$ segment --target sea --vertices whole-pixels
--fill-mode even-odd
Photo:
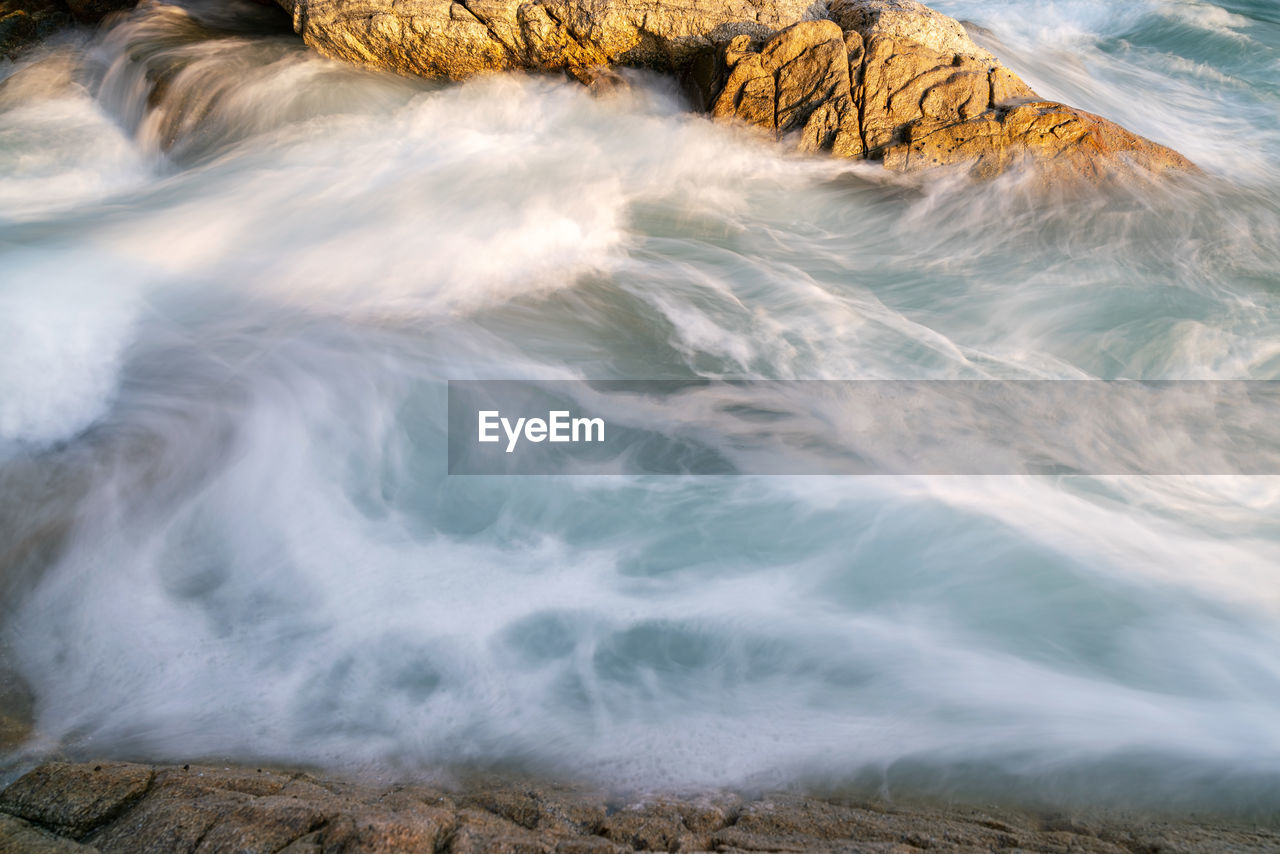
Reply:
[[[1280,380],[1280,7],[1272,0],[936,0],[1041,94],[1110,118],[1191,158],[1201,174],[1048,188],[1020,169],[982,184],[949,172],[896,177],[875,164],[820,157],[694,113],[676,82],[637,70],[603,93],[554,76],[496,74],[458,83],[409,79],[333,62],[308,49],[276,10],[245,2],[146,3],[94,30],[67,31],[0,68],[0,663],[29,698],[30,734],[2,757],[11,773],[53,756],[245,762],[411,776],[451,769],[510,769],[640,790],[813,789],[1275,816],[1280,799],[1280,477],[1262,474],[1031,473],[449,475],[449,380]]]

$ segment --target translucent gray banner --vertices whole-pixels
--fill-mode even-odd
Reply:
[[[1280,474],[1280,381],[701,381],[488,381],[450,381],[448,391],[448,461],[450,475],[733,474],[877,475],[882,474],[985,474],[1203,475]]]

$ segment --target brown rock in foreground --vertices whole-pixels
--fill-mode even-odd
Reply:
[[[1280,834],[1269,830],[1243,830],[1164,822],[1086,822],[1003,811],[893,807],[882,803],[851,803],[789,795],[749,797],[720,793],[699,797],[617,797],[585,788],[533,783],[477,783],[459,791],[419,785],[380,786],[320,780],[302,773],[202,766],[156,767],[124,763],[50,764],[37,768],[0,793],[0,850],[10,854],[169,854],[173,852],[279,852],[283,854],[429,852],[585,852],[673,851],[966,852],[1009,850],[1090,854],[1256,852],[1280,851]]]

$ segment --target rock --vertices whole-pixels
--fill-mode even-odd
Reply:
[[[714,803],[698,803],[661,798],[626,806],[610,815],[601,823],[599,831],[602,836],[620,845],[639,850],[665,851],[712,850],[711,833],[727,826],[731,820],[731,810]]]
[[[745,798],[717,794],[698,797],[650,796],[616,802],[595,789],[518,780],[485,780],[454,794],[419,785],[382,786],[324,780],[295,772],[198,766],[152,768],[120,763],[82,764],[52,763],[36,769],[0,794],[0,851],[11,854],[150,854],[231,852],[297,854],[463,854],[501,852],[515,854],[622,854],[636,850],[896,852],[902,854],[1012,850],[1041,853],[1116,854],[1157,849],[1188,854],[1227,850],[1248,854],[1280,850],[1280,834],[1266,828],[1236,829],[1125,818],[1112,823],[1095,816],[1086,824],[1064,814],[1042,819],[1011,811],[909,808],[877,802],[855,804],[785,793]]]
[[[1092,114],[1044,100],[986,50],[974,43],[960,23],[913,0],[576,0],[281,0],[305,41],[328,56],[408,74],[459,79],[487,71],[518,69],[564,71],[602,91],[617,85],[614,66],[636,66],[680,74],[696,107],[794,142],[801,152],[876,160],[899,172],[945,167],[968,168],[975,177],[992,177],[1025,160],[1049,166],[1045,174],[1100,180],[1118,169],[1195,170],[1184,157]]]
[[[0,58],[12,58],[28,47],[77,21],[88,24],[96,24],[111,12],[132,8],[138,0],[0,0]]]
[[[980,178],[995,177],[1014,165],[1028,161],[1038,167],[1042,176],[1063,180],[1077,178],[1100,182],[1114,174],[1135,167],[1146,173],[1161,173],[1169,170],[1194,171],[1196,166],[1175,151],[1139,136],[1101,117],[1056,102],[1036,101],[990,110],[963,122],[935,125],[921,121],[906,129],[903,141],[887,146],[882,155],[886,166],[899,171],[914,171],[959,163],[970,164],[970,174]]]
[[[513,823],[530,830],[551,830],[567,834],[594,834],[606,818],[608,812],[603,799],[584,797],[581,792],[541,788],[537,789],[515,790],[508,788],[481,789],[460,800],[460,805],[498,815]]]
[[[914,126],[936,127],[970,120],[993,107],[991,77],[998,67],[993,61],[983,61],[964,54],[944,54],[924,45],[893,36],[873,35],[868,38],[861,71],[862,128],[869,156],[880,156],[888,146],[909,137]],[[1010,74],[1007,98],[1033,97],[1032,91]]]
[[[807,152],[831,151],[842,156],[858,156],[863,152],[857,107],[853,98],[848,49],[844,33],[830,20],[795,23],[761,46],[748,36],[739,36],[731,42],[724,53],[729,72],[727,81],[711,110],[719,118],[734,117],[778,135],[798,132],[800,150]]]
[[[453,811],[426,804],[417,799],[388,797],[386,803],[364,789],[320,785],[300,775],[272,772],[191,767],[160,771],[147,797],[111,825],[100,828],[84,840],[106,854],[159,854],[176,850],[205,852],[350,851],[388,853],[404,851],[434,851],[437,841],[454,830]]]
[[[58,30],[71,24],[72,20],[69,10],[61,0],[0,0],[0,58],[12,58],[24,49]]]
[[[829,14],[842,30],[858,32],[865,40],[877,36],[887,36],[921,44],[941,53],[966,56],[983,61],[994,62],[996,58],[972,41],[961,23],[914,0],[830,0]]]
[[[92,24],[97,23],[113,12],[131,9],[136,5],[137,0],[65,0],[72,14],[79,22]]]
[[[97,854],[95,849],[45,831],[21,819],[0,813],[0,850],[12,854]]]
[[[295,29],[312,47],[331,57],[408,74],[458,79],[493,70],[587,70],[600,66],[636,66],[670,71],[681,69],[742,33],[762,38],[794,22],[825,15],[825,7],[808,0],[513,0],[278,0],[293,17]]]
[[[547,854],[556,849],[553,840],[542,838],[525,827],[480,810],[463,809],[457,813],[457,828],[451,840],[451,850],[452,854]]]
[[[135,852],[145,854],[173,851],[198,851],[275,852],[325,825],[328,816],[321,805],[278,796],[264,795],[256,796],[234,791],[199,791],[182,787],[167,787],[141,804],[120,821],[91,835],[85,840],[103,852]]]
[[[1096,115],[1042,99],[1016,75],[971,40],[960,23],[911,0],[831,0],[831,20],[797,24],[760,43],[740,36],[722,51],[725,85],[712,102],[715,117],[740,121],[780,137],[792,135],[799,150],[878,160],[893,171],[910,172],[941,167],[964,167],[975,177],[990,178],[1023,161],[1041,165],[1043,175],[1099,181],[1116,171],[1138,169],[1155,174],[1168,170],[1194,171],[1194,165],[1176,152],[1136,135]]]
[[[43,826],[60,834],[78,838],[119,814],[140,798],[152,782],[154,772],[146,766],[123,763],[109,763],[77,765],[50,763],[29,772],[0,793],[0,811]]]

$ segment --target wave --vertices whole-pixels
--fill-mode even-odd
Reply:
[[[203,756],[408,769],[509,762],[644,786],[844,784],[1264,811],[1280,785],[1277,482],[1267,478],[459,478],[444,474],[447,378],[1280,378],[1280,172],[1274,68],[1159,29],[1170,18],[1274,51],[1275,23],[1208,4],[938,4],[987,28],[1001,56],[1040,87],[1187,151],[1208,175],[1059,197],[1034,191],[1015,174],[984,186],[886,176],[873,165],[800,157],[689,113],[674,87],[642,73],[605,98],[555,79],[503,75],[447,86],[350,69],[312,55],[271,21],[199,7],[145,6],[96,37],[52,45],[9,70],[0,90],[0,253],[0,548],[10,663],[36,695],[34,736],[9,761],[55,752],[163,759]]]

